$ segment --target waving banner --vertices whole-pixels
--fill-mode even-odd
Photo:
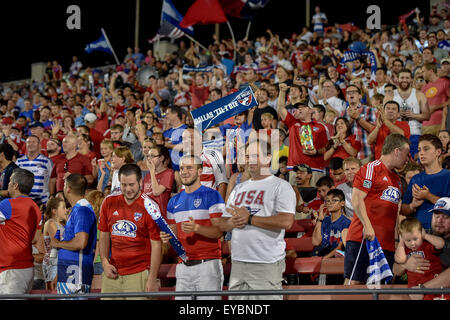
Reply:
[[[258,103],[250,86],[246,87],[246,88],[217,100],[190,112],[193,118],[195,127],[201,132],[215,125],[216,124],[258,105]]]

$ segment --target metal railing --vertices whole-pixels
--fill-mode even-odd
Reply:
[[[236,291],[232,290],[220,291],[181,291],[177,292],[173,291],[147,292],[121,293],[98,293],[76,294],[0,294],[0,300],[7,299],[26,299],[30,300],[65,299],[87,299],[110,298],[134,298],[145,297],[149,298],[168,297],[191,297],[191,300],[197,300],[198,297],[209,296],[252,296],[295,295],[371,295],[373,300],[379,300],[379,295],[389,295],[398,294],[402,295],[415,294],[420,294],[424,295],[429,294],[446,295],[450,294],[450,288],[441,289],[431,288],[385,288],[376,289],[360,288],[338,289],[322,289],[294,289],[272,290],[250,290]]]

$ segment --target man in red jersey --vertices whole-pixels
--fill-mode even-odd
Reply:
[[[307,104],[297,103],[294,105],[297,109],[292,116],[285,107],[285,97],[288,86],[282,83],[280,86],[280,91],[278,103],[278,113],[282,121],[289,129],[289,142],[290,144],[288,162],[288,170],[299,164],[309,164],[313,173],[311,183],[313,186],[320,177],[324,175],[324,159],[323,155],[325,151],[325,147],[328,141],[327,131],[324,125],[312,119],[312,114],[313,110]],[[290,173],[290,181],[291,185],[295,185],[295,173]],[[302,133],[306,129],[310,134],[310,138],[305,140]]]
[[[375,151],[375,159],[379,159],[381,155],[382,146],[387,136],[391,133],[398,133],[403,135],[409,139],[410,137],[410,128],[408,122],[404,121],[398,120],[400,116],[400,106],[395,100],[389,100],[384,105],[383,110],[379,110],[379,113],[377,117],[377,122],[375,127],[372,131],[367,138],[367,144],[374,145]]]
[[[94,180],[92,173],[92,166],[89,158],[77,152],[78,141],[76,135],[68,134],[63,140],[63,148],[65,152],[65,156],[54,164],[49,183],[50,195],[54,195],[58,192],[64,190],[64,179],[72,173],[78,173],[84,175],[90,185]]]
[[[384,143],[380,159],[370,162],[362,167],[355,176],[353,183],[352,203],[354,210],[354,215],[348,231],[346,242],[346,251],[344,265],[345,284],[354,284],[365,283],[368,275],[366,272],[369,265],[369,256],[364,241],[366,239],[372,241],[376,236],[383,250],[391,270],[394,262],[395,244],[395,228],[402,191],[402,182],[394,170],[401,170],[408,159],[410,141],[401,134],[393,133],[388,136]]]
[[[33,200],[28,197],[34,184],[34,174],[26,169],[16,168],[12,175],[8,187],[8,192],[11,197],[0,202],[0,294],[21,294],[28,293],[32,287],[34,275],[34,270],[32,250],[32,242],[36,235],[36,231],[40,228],[41,218],[41,213],[39,208]]]
[[[141,187],[142,174],[140,168],[134,164],[126,164],[119,169],[119,178],[121,186],[121,193],[108,196],[103,202],[100,212],[99,224],[100,236],[100,255],[104,272],[102,280],[102,293],[121,292],[146,292],[158,291],[157,275],[162,258],[161,249],[160,230],[145,209],[144,201],[141,197],[142,192]],[[153,204],[158,207],[156,203]]]

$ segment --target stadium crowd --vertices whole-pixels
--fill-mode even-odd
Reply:
[[[448,6],[441,9],[434,8],[429,18],[416,13],[405,31],[401,24],[374,30],[330,23],[317,6],[312,25],[284,39],[268,30],[254,39],[238,40],[234,49],[232,40],[215,38],[206,51],[193,42],[177,40],[178,50],[161,58],[150,49],[144,54],[137,48],[129,48],[122,63],[107,71],[86,67],[75,57],[67,71],[57,61],[49,62],[43,80],[0,89],[1,136],[0,140],[1,195],[0,209],[0,293],[21,293],[43,289],[64,293],[89,292],[94,275],[102,275],[102,292],[158,291],[159,264],[178,261],[167,256],[173,235],[161,231],[149,214],[152,209],[161,213],[183,246],[188,259],[176,265],[176,291],[221,290],[224,284],[224,263],[221,241],[227,241],[231,250],[231,272],[228,282],[228,290],[281,289],[286,260],[298,255],[283,239],[295,220],[311,220],[311,233],[298,236],[311,237],[314,248],[309,254],[330,259],[345,256],[345,271],[340,283],[365,283],[368,254],[363,248],[361,261],[357,261],[363,240],[377,237],[397,281],[407,270],[408,286],[449,287],[450,198],[450,79],[450,24]],[[189,112],[249,86],[253,89],[259,105],[199,133]],[[139,71],[150,66],[149,79],[139,79]]]

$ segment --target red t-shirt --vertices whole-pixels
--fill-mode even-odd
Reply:
[[[408,281],[408,287],[413,287],[426,282],[433,279],[436,274],[440,274],[443,270],[440,259],[438,255],[438,251],[434,247],[433,245],[424,239],[422,245],[414,251],[409,249],[405,246],[405,252],[408,257],[415,255],[417,255],[429,261],[430,263],[429,270],[423,270],[425,274],[420,274],[415,272],[411,272],[407,271]]]
[[[98,229],[102,232],[110,233],[111,239],[111,255],[110,262],[117,270],[120,275],[127,275],[141,272],[150,268],[151,256],[151,240],[155,240],[160,241],[160,230],[146,210],[144,204],[144,200],[140,197],[133,202],[132,204],[128,205],[122,193],[111,195],[105,198],[102,204],[100,212]]]
[[[352,186],[368,194],[364,200],[367,215],[375,232],[375,234],[383,250],[387,250],[393,252],[395,251],[395,228],[397,217],[398,207],[401,199],[402,191],[402,186],[401,181],[397,174],[391,171],[378,159],[363,166],[355,176]],[[362,242],[363,225],[355,213],[348,231],[347,241],[351,241]]]
[[[34,201],[30,197],[19,197],[6,199],[0,202],[0,272],[11,269],[19,269],[32,268],[34,259],[32,253],[32,241],[35,235],[36,230],[40,229],[41,219],[41,211]]]
[[[65,156],[59,160],[55,163],[51,174],[51,178],[56,178],[56,192],[62,191],[64,188],[64,175],[68,172],[73,173],[77,173],[81,174],[85,176],[88,175],[92,175],[92,167],[91,162],[88,157],[87,157],[78,153],[75,157],[69,160]]]
[[[191,104],[193,109],[199,108],[199,107],[203,106],[206,100],[208,99],[209,95],[209,87],[205,86],[199,87],[193,84],[189,86],[189,91],[191,95]]]
[[[379,159],[381,156],[382,148],[385,140],[387,136],[391,133],[389,128],[384,124],[383,124],[379,130],[376,141],[375,142],[375,159]],[[409,139],[410,137],[410,130],[409,123],[406,121],[397,121],[393,124],[403,130],[404,134],[405,137]]]
[[[288,112],[284,122],[289,129],[289,141],[290,145],[289,149],[288,166],[294,166],[303,163],[308,164],[311,168],[322,169],[324,168],[324,160],[323,155],[310,156],[303,153],[303,147],[301,144],[300,131],[303,125],[309,125],[312,130],[313,144],[316,150],[318,150],[325,147],[328,141],[326,130],[323,124],[319,123],[314,120],[308,123],[303,123],[296,119]]]
[[[52,157],[48,157],[51,159],[49,160],[52,160],[54,166],[58,161],[63,161],[64,163],[65,159],[65,155],[63,154],[59,154],[57,155]]]
[[[99,131],[95,128],[90,128],[90,130],[89,134],[91,139],[93,143],[93,150],[96,154],[100,155],[100,146],[101,142],[105,139],[105,136]]]
[[[100,115],[97,115],[97,119],[95,125],[95,129],[101,133],[102,135],[109,127],[109,122],[108,115],[105,113],[104,113],[99,116]]]
[[[359,152],[362,146],[360,141],[358,141],[355,135],[351,135],[344,139],[348,143],[352,146],[352,148],[356,149],[359,154]],[[351,156],[345,149],[342,145],[340,145],[333,154],[332,157],[333,158],[339,157],[345,160]]]
[[[448,88],[450,84],[450,80],[446,78],[440,78],[436,81],[428,84],[424,86],[421,90],[425,95],[427,99],[429,106],[441,105],[447,101],[449,97],[448,96]],[[430,119],[426,121],[423,121],[423,126],[437,125],[441,124],[443,109],[441,108],[431,113]]]
[[[158,204],[160,209],[161,213],[166,220],[167,218],[167,205],[171,195],[174,181],[174,171],[168,168],[167,169],[155,175],[158,183],[166,187],[166,189],[163,193],[158,196],[155,196],[152,191],[151,174],[149,173],[144,177],[143,182],[143,193],[147,194],[151,198]]]

